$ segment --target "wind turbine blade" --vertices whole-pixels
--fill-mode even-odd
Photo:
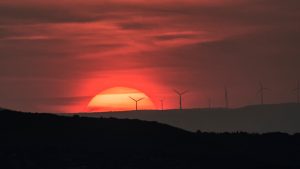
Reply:
[[[172,90],[179,95],[180,95],[180,92],[178,90],[174,89]]]
[[[133,100],[133,101],[137,101],[137,100],[129,96],[129,98]]]
[[[144,99],[145,98],[141,98],[136,101],[140,101]]]
[[[181,95],[185,94],[189,92],[188,90],[183,90],[185,91],[181,92]]]

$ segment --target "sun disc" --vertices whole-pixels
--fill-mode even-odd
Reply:
[[[144,98],[138,104],[139,110],[152,109],[156,108],[155,107],[153,103],[149,97],[144,93],[138,90],[132,88],[122,87],[114,87],[103,91],[95,96],[89,103],[88,106],[88,110],[92,112],[99,111],[119,111],[134,110],[135,108],[135,104],[136,104],[130,97],[137,99]]]

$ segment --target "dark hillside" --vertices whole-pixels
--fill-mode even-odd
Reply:
[[[137,120],[122,120],[110,118],[86,118],[77,116],[71,117],[65,117],[47,114],[34,114],[17,112],[5,110],[1,112],[0,125],[1,140],[0,149],[1,168],[10,169],[96,169],[154,169],[182,169],[213,168],[220,169],[229,168],[252,169],[300,168],[300,135],[296,134],[292,135],[281,133],[258,134],[236,133],[225,133],[221,134],[209,133],[192,133],[166,125],[153,122],[148,122]]]

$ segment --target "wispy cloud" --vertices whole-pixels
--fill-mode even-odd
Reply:
[[[278,86],[285,86],[283,80],[293,80],[299,71],[299,53],[298,48],[300,40],[299,24],[300,14],[298,9],[299,1],[295,0],[233,0],[227,1],[189,0],[165,1],[157,0],[151,1],[123,0],[101,1],[89,0],[85,1],[63,0],[59,2],[30,0],[24,1],[18,0],[0,1],[0,81],[7,81],[1,87],[0,92],[14,87],[20,89],[19,85],[7,79],[16,78],[21,78],[35,79],[34,83],[42,83],[35,80],[69,80],[76,79],[80,83],[85,83],[87,79],[98,79],[88,83],[107,83],[114,80],[114,84],[123,84],[136,86],[125,81],[128,74],[148,77],[140,81],[140,87],[144,90],[149,90],[142,87],[146,84],[153,83],[160,88],[167,88],[172,85],[184,88],[194,88],[200,98],[200,94],[218,96],[217,91],[211,92],[215,84],[230,83],[235,84],[239,83],[247,89],[249,85],[242,83],[249,79],[268,79]],[[51,95],[49,88],[63,88],[74,95],[81,93],[81,87],[73,87],[67,88],[54,84],[44,86],[44,95]],[[33,88],[28,87],[32,94],[38,97],[41,93],[35,93]],[[108,86],[98,84],[99,90]],[[241,104],[249,100],[240,100],[237,105]],[[190,105],[196,104],[190,100]],[[17,98],[19,94],[13,94]]]

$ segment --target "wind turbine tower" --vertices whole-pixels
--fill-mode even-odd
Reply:
[[[144,98],[137,99],[130,97],[128,98],[133,99],[131,100],[135,101],[136,105],[136,112],[138,109],[138,102],[144,99]]]
[[[179,109],[182,110],[182,96],[188,92],[187,90],[182,91],[174,90],[174,91],[179,97]]]
[[[225,96],[225,108],[228,109],[229,107],[229,100],[228,93],[228,89],[225,85],[224,90],[225,94],[224,92]]]
[[[267,89],[268,91],[268,88],[265,88],[262,82],[259,82],[259,87],[258,94],[260,94],[261,100],[261,105],[264,105],[264,93]]]
[[[296,92],[297,92],[297,104],[299,104],[300,102],[300,83],[298,79],[297,84],[297,88],[293,90]]]
[[[212,102],[211,98],[208,98],[208,108],[211,109],[212,109]]]
[[[161,111],[164,111],[164,100],[162,99],[160,100],[161,104]]]

